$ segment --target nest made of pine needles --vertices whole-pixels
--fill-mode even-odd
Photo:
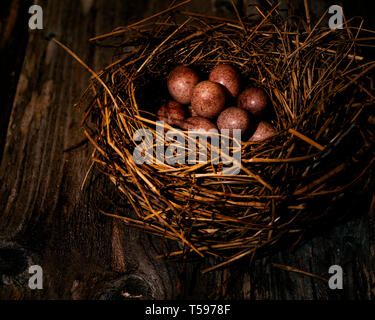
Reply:
[[[322,18],[315,27],[296,17],[282,18],[276,6],[268,12],[260,12],[260,19],[239,18],[234,20],[188,12],[176,12],[175,7],[127,27],[117,29],[112,33],[94,38],[93,41],[118,46],[118,52],[112,64],[92,77],[91,83],[80,104],[84,114],[83,124],[85,133],[95,147],[93,160],[97,167],[109,177],[134,208],[135,217],[120,213],[104,213],[156,235],[181,242],[181,250],[170,252],[168,256],[211,255],[224,259],[216,267],[229,263],[242,257],[272,248],[286,238],[300,239],[310,227],[319,225],[332,210],[325,210],[342,196],[349,197],[353,186],[365,191],[369,184],[369,171],[375,160],[373,149],[374,133],[367,117],[371,114],[375,99],[371,71],[375,67],[375,63],[360,55],[362,46],[374,38],[374,32],[362,29],[361,20],[346,21],[342,29],[333,30],[320,26]],[[172,68],[180,64],[191,66],[205,76],[218,63],[231,64],[241,71],[244,84],[262,87],[268,94],[273,108],[272,123],[277,129],[277,134],[262,142],[241,142],[241,170],[239,174],[226,176],[220,174],[223,163],[183,164],[171,165],[156,161],[150,164],[136,165],[132,153],[139,143],[133,139],[136,129],[146,128],[156,135],[156,110],[168,97],[166,79]]]

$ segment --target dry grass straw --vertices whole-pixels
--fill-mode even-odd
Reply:
[[[103,213],[159,236],[178,241],[182,244],[181,250],[168,253],[172,257],[191,254],[202,256],[211,255],[223,258],[222,263],[204,271],[211,270],[262,250],[274,247],[280,240],[290,237],[300,239],[305,230],[329,214],[324,208],[319,212],[309,210],[311,204],[331,202],[365,176],[375,160],[370,147],[375,136],[362,118],[374,104],[374,94],[370,72],[375,66],[375,62],[360,56],[358,52],[365,43],[375,39],[374,32],[363,30],[361,22],[347,21],[343,30],[333,30],[311,25],[297,18],[282,19],[276,6],[265,12],[258,10],[260,18],[256,21],[240,17],[236,9],[237,21],[185,11],[176,11],[185,1],[158,14],[126,27],[117,28],[114,32],[91,39],[95,43],[118,46],[119,51],[111,65],[93,76],[91,83],[81,102],[85,134],[95,147],[93,160],[126,197],[134,209],[135,218],[119,213]],[[173,67],[179,64],[191,65],[203,74],[219,63],[230,63],[241,71],[245,84],[263,87],[269,95],[274,111],[272,122],[278,131],[277,135],[261,143],[242,142],[242,168],[239,175],[225,176],[218,174],[221,164],[170,165],[157,161],[153,164],[137,165],[132,156],[136,143],[132,137],[138,128],[147,128],[155,134],[155,110],[167,97],[165,87],[166,77]],[[184,22],[176,23],[177,17]]]

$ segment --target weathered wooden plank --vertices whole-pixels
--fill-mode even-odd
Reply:
[[[183,269],[184,263],[154,259],[156,254],[163,250],[164,242],[128,227],[122,223],[100,215],[100,209],[114,212],[127,209],[127,205],[113,185],[97,171],[93,170],[81,191],[81,184],[90,165],[89,159],[93,147],[87,144],[68,152],[63,151],[84,140],[80,124],[81,116],[73,106],[88,84],[88,73],[66,53],[44,37],[53,31],[59,40],[66,44],[94,69],[98,70],[110,62],[113,53],[111,49],[94,47],[87,42],[90,37],[110,31],[115,27],[132,22],[165,8],[168,1],[152,1],[142,0],[135,2],[110,0],[38,1],[44,10],[45,26],[44,31],[30,31],[27,48],[8,128],[4,153],[0,167],[0,274],[0,298],[70,299],[119,298],[122,291],[135,295],[141,294],[147,298],[177,298],[288,299],[375,299],[375,226],[373,217],[363,214],[307,242],[295,251],[284,250],[271,256],[260,259],[250,266],[246,259],[225,269],[202,275],[198,271],[216,263],[214,259],[191,261]],[[287,265],[326,277],[331,264],[343,265],[345,274],[344,291],[332,291],[320,280],[274,268],[273,263]],[[45,273],[45,288],[41,291],[30,291],[27,286],[27,272],[11,272],[31,263],[41,264]],[[230,15],[225,1],[194,1],[189,10]]]
[[[30,1],[19,1],[21,0],[11,1],[2,1],[0,8],[0,69],[2,73],[2,84],[0,87],[0,99],[2,107],[0,109],[0,160],[3,151],[6,133],[8,125],[14,95],[23,61],[27,42],[28,31],[28,27],[25,21],[27,18],[27,10],[30,5]]]
[[[93,35],[111,31],[114,26],[123,25],[140,18],[138,7],[142,8],[143,14],[149,14],[147,1],[138,2],[136,7],[129,2],[107,1],[67,1],[63,2],[41,1],[40,4],[44,10],[45,30],[41,31],[31,31],[24,64],[21,74],[7,134],[7,141],[1,166],[0,207],[1,216],[0,229],[3,238],[15,240],[19,243],[29,247],[39,257],[37,263],[43,266],[46,280],[45,289],[40,296],[51,298],[69,298],[74,283],[74,298],[93,297],[98,294],[104,280],[116,278],[118,272],[128,272],[132,269],[138,269],[140,274],[152,280],[155,295],[160,298],[170,296],[168,290],[158,283],[163,268],[156,269],[158,264],[142,261],[148,259],[148,251],[142,248],[142,241],[149,242],[144,236],[100,215],[98,210],[103,202],[103,196],[114,199],[116,191],[108,180],[94,172],[82,192],[80,188],[88,168],[91,146],[87,145],[68,153],[62,151],[80,142],[84,138],[80,125],[80,115],[73,105],[79,98],[88,83],[88,74],[68,55],[53,43],[45,40],[44,36],[52,32],[63,42],[67,44],[96,70],[110,63],[113,51],[97,49],[87,42]],[[35,297],[36,293],[19,287],[19,296]],[[123,262],[116,254],[129,255]]]

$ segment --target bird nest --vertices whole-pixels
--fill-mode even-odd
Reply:
[[[360,55],[361,49],[374,34],[361,29],[361,22],[346,21],[342,29],[333,30],[319,26],[310,26],[303,20],[293,17],[283,20],[276,8],[262,13],[260,19],[240,18],[233,20],[188,12],[177,12],[172,8],[132,25],[92,39],[102,45],[116,46],[118,50],[113,63],[92,77],[91,82],[80,103],[84,116],[83,123],[84,131],[95,148],[93,159],[96,166],[110,178],[134,209],[135,215],[115,212],[104,214],[123,220],[128,224],[165,238],[178,241],[181,245],[179,250],[170,252],[168,256],[211,255],[224,259],[214,268],[249,255],[276,247],[282,240],[299,239],[312,227],[317,228],[333,211],[335,200],[343,197],[350,199],[349,191],[358,188],[365,190],[368,185],[368,173],[374,161],[373,145],[374,134],[368,120],[374,101],[371,72],[375,63]],[[205,78],[214,65],[230,64],[240,71],[243,85],[262,87],[268,95],[273,110],[271,121],[277,132],[274,136],[261,142],[230,141],[229,154],[240,150],[239,172],[229,174],[224,170],[228,165],[223,156],[217,163],[210,156],[206,162],[169,164],[159,155],[174,141],[164,141],[161,146],[156,142],[170,127],[158,130],[156,111],[161,104],[169,99],[166,80],[172,69],[178,65],[190,66]],[[139,129],[146,129],[152,133],[151,140],[152,161],[140,164],[135,161],[134,152],[141,143],[136,136]],[[191,152],[187,142],[183,147],[186,154]],[[208,151],[214,149],[209,138]],[[188,142],[187,131],[181,133]]]

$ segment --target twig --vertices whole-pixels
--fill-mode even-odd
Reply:
[[[328,279],[324,277],[308,272],[292,267],[284,265],[273,263],[273,265],[276,269],[277,268],[288,271],[297,273],[302,274],[307,276],[316,278],[328,283]]]

